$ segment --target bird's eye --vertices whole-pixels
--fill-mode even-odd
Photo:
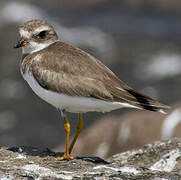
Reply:
[[[48,34],[48,31],[44,30],[45,31],[41,31],[38,35],[37,33],[36,38],[42,39],[46,37],[45,36]]]

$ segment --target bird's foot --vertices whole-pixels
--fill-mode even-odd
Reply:
[[[68,160],[74,160],[74,157],[72,156],[69,155],[71,154],[63,154],[65,155],[55,158],[56,161],[61,161],[66,160],[70,161]]]

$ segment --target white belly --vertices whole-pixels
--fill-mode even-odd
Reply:
[[[122,107],[135,107],[126,103],[114,102],[108,102],[101,100],[99,100],[94,98],[76,97],[77,96],[74,97],[62,94],[57,93],[49,90],[47,90],[41,87],[32,75],[31,72],[26,71],[26,73],[22,75],[32,89],[37,95],[50,104],[59,109],[64,109],[68,112],[72,112],[76,113],[81,112],[95,111],[100,112],[107,112],[113,110],[118,109]]]

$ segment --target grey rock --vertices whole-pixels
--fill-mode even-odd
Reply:
[[[94,163],[89,161],[85,161],[80,159],[76,159],[72,161],[56,161],[54,156],[58,155],[49,150],[39,150],[35,148],[25,147],[20,147],[21,151],[17,148],[9,148],[12,150],[18,152],[12,152],[6,147],[0,147],[0,179],[4,179],[8,180],[13,179],[77,179],[124,179],[137,180],[142,179],[149,180],[177,180],[181,179],[181,139],[177,138],[173,138],[165,141],[154,142],[156,143],[146,145],[141,148],[115,155],[108,159],[109,164],[103,162],[101,163]]]

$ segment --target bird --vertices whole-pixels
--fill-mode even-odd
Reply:
[[[24,23],[24,24],[19,27],[20,40],[14,45],[14,48],[22,48],[22,58],[20,64],[20,71],[24,79],[35,93],[37,95],[42,99],[56,108],[60,113],[61,118],[64,119],[64,128],[66,137],[65,144],[65,151],[63,155],[56,158],[56,160],[72,160],[75,158],[70,154],[79,135],[83,128],[83,123],[82,114],[88,112],[107,112],[125,107],[134,108],[158,112],[165,114],[170,107],[166,105],[162,104],[155,100],[136,91],[121,80],[107,67],[99,60],[90,54],[84,51],[79,48],[65,42],[59,40],[58,36],[52,25],[51,25],[45,20],[34,19]],[[79,119],[75,135],[69,146],[70,125],[67,114],[69,112],[78,114],[78,119]]]

